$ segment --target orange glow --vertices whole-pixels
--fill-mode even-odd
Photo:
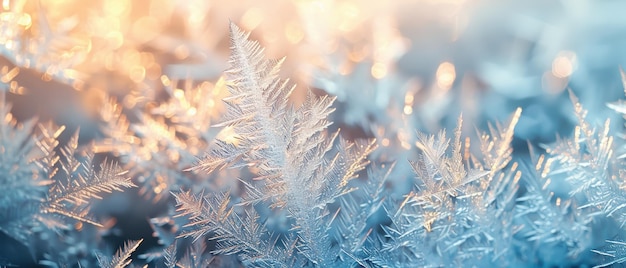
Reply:
[[[456,74],[455,67],[452,63],[448,62],[444,62],[439,65],[439,66],[436,73],[436,78],[438,87],[445,91],[449,90],[453,85],[456,78]]]
[[[184,98],[184,91],[181,89],[176,89],[174,92],[174,97],[180,99]]]
[[[162,75],[160,78],[163,85],[167,87],[170,86],[171,82],[170,80],[166,75]]]
[[[224,141],[230,143],[237,145],[239,141],[238,136],[232,127],[224,127],[218,134],[215,139],[219,139]]]
[[[118,31],[112,31],[107,34],[107,38],[109,41],[112,49],[117,49],[121,47],[123,45],[124,41],[124,37],[122,33]]]
[[[129,75],[130,79],[134,81],[135,82],[140,82],[144,80],[146,73],[146,71],[144,67],[142,66],[134,66],[134,67],[130,69],[130,73]]]
[[[290,43],[295,44],[299,43],[304,37],[304,33],[300,26],[297,23],[291,22],[286,25],[285,30],[285,34],[287,39]]]
[[[358,7],[354,3],[346,2],[339,3],[338,12],[342,16],[339,16],[340,20],[339,24],[338,29],[343,32],[348,32],[353,30],[357,27],[359,23],[357,19],[359,17],[360,11]]]
[[[390,145],[390,140],[386,138],[384,138],[381,142],[382,146],[386,147]]]
[[[552,63],[552,73],[555,77],[560,78],[564,78],[568,77],[573,73],[574,69],[574,64],[576,57],[573,52],[566,51],[559,54]]]
[[[182,45],[181,43],[174,51],[174,56],[175,54],[176,58],[181,60],[186,58],[189,57],[190,52],[186,45]]]
[[[131,2],[127,1],[104,1],[103,4],[103,9],[105,13],[111,16],[116,16],[118,17],[129,11],[131,6]]]
[[[405,96],[405,104],[412,104],[414,100],[414,95],[410,93],[412,92],[407,92]]]
[[[160,22],[153,17],[145,16],[140,18],[134,23],[132,27],[132,31],[133,37],[137,39],[137,41],[142,42],[146,42],[151,40],[158,36],[160,29]]]
[[[8,66],[3,66],[1,71],[0,72],[2,74],[2,78],[1,76],[0,80],[3,83],[7,83],[13,80],[19,73],[19,68],[17,67],[15,67],[10,70],[9,71]]]
[[[403,110],[404,114],[409,115],[411,115],[413,112],[413,108],[411,106],[407,105],[406,105]]]
[[[371,74],[374,78],[379,79],[381,79],[387,75],[388,69],[386,65],[382,63],[378,62],[371,67]]]
[[[241,25],[244,29],[251,30],[252,30],[259,26],[259,24],[263,21],[264,17],[263,11],[258,8],[252,8],[245,12],[241,19]]]
[[[32,24],[32,20],[30,15],[26,14],[21,14],[21,15],[18,20],[18,25],[22,26],[26,29],[28,29]]]
[[[79,221],[79,223],[78,221],[75,225],[75,229],[79,231],[82,230],[83,226],[83,223]]]

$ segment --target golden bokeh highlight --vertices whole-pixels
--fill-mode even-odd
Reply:
[[[436,78],[437,84],[439,88],[445,91],[449,90],[453,85],[455,81],[456,77],[456,72],[455,67],[452,63],[445,61],[447,62],[442,62],[437,69],[436,74]]]
[[[371,68],[371,74],[374,78],[378,79],[382,79],[383,78],[387,75],[388,71],[388,66],[387,68],[386,64],[380,62],[376,62],[378,63],[373,64]]]
[[[566,78],[572,75],[574,71],[575,66],[576,56],[573,52],[568,51],[564,51],[559,53],[552,63],[552,73],[555,77],[560,78]]]

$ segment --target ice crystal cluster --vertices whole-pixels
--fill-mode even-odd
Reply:
[[[350,1],[300,1],[296,8],[307,24],[288,23],[285,39],[295,44],[307,36],[314,49],[292,53],[299,60],[308,59],[297,68],[285,58],[271,59],[265,49],[245,30],[258,23],[261,8],[246,12],[241,21],[207,35],[196,35],[208,19],[200,14],[212,8],[202,1],[164,5],[165,1],[150,1],[150,10],[134,23],[126,1],[102,1],[102,11],[85,3],[89,15],[64,18],[64,11],[46,13],[44,7],[59,7],[57,2],[3,1],[0,17],[0,151],[0,267],[524,267],[606,267],[626,264],[626,137],[623,133],[626,103],[622,100],[606,103],[607,114],[597,113],[598,107],[588,108],[578,89],[564,89],[578,59],[574,53],[562,51],[542,79],[551,93],[542,100],[547,107],[568,96],[570,101],[556,112],[573,130],[557,132],[548,126],[535,138],[526,129],[543,127],[546,120],[536,106],[523,103],[534,96],[524,95],[495,120],[480,120],[477,100],[492,104],[500,97],[477,91],[454,91],[455,86],[488,83],[503,95],[516,95],[506,89],[508,84],[485,74],[496,72],[502,78],[510,70],[487,65],[464,67],[481,70],[478,81],[457,81],[464,69],[445,60],[437,68],[434,81],[416,81],[393,69],[410,42],[418,48],[423,40],[405,40],[396,31],[388,4],[375,4],[360,25],[344,17],[357,11]],[[222,74],[206,64],[219,58],[196,46],[215,48],[228,42],[230,56]],[[63,87],[57,109],[46,109],[56,99],[38,87]],[[178,16],[189,16],[181,34],[163,22]],[[372,35],[361,35],[359,27],[369,23],[375,31]],[[341,13],[335,21],[323,19],[329,9]],[[28,107],[27,103],[43,103],[30,95],[43,96],[45,105]],[[220,40],[217,33],[226,32],[229,40]],[[278,39],[264,32],[261,39]],[[154,15],[158,6],[167,14]],[[452,15],[461,23],[460,10]],[[179,64],[165,64],[174,57]],[[312,72],[299,78],[300,70]],[[283,47],[266,46],[279,52]]]
[[[561,139],[554,145],[545,146],[545,154],[536,157],[531,147],[531,158],[513,159],[511,144],[522,110],[517,109],[506,124],[497,124],[479,135],[476,153],[470,151],[471,140],[462,138],[462,121],[460,116],[452,138],[443,130],[436,135],[416,133],[416,155],[410,159],[394,159],[407,162],[412,171],[411,190],[400,197],[394,196],[387,182],[394,173],[395,164],[377,164],[369,156],[375,149],[375,141],[335,141],[337,134],[328,134],[328,116],[333,100],[326,96],[317,97],[310,94],[300,107],[295,108],[286,102],[293,87],[276,76],[282,61],[265,60],[258,43],[246,40],[248,36],[231,23],[231,68],[226,71],[226,80],[231,95],[224,100],[227,107],[223,121],[217,125],[233,128],[235,137],[228,140],[216,139],[210,149],[192,169],[211,173],[226,168],[248,169],[249,178],[238,178],[243,187],[237,195],[232,192],[214,193],[183,191],[173,193],[177,203],[176,217],[185,217],[190,221],[183,226],[178,238],[192,237],[194,241],[208,239],[216,242],[212,255],[236,254],[243,265],[266,267],[320,266],[325,267],[506,266],[579,264],[604,266],[622,262],[616,250],[603,250],[602,247],[617,248],[623,243],[599,233],[606,224],[620,228],[624,222],[619,155],[614,154],[613,137],[609,135],[609,122],[597,130],[585,120],[586,112],[572,92],[571,97],[578,124],[572,139]],[[556,196],[549,187],[560,178],[571,188],[565,197]],[[364,177],[365,183],[352,182],[359,174]],[[609,106],[619,111],[620,103]],[[373,161],[367,172],[362,171]],[[282,227],[274,225],[280,219]]]
[[[57,127],[51,124],[37,124],[31,121],[24,124],[18,124],[9,111],[11,107],[5,101],[5,89],[0,94],[0,101],[3,105],[1,114],[3,119],[1,135],[2,171],[2,186],[7,191],[2,198],[2,222],[0,230],[26,246],[35,259],[43,257],[42,264],[68,265],[89,256],[91,252],[81,252],[87,249],[73,243],[75,232],[83,228],[83,223],[103,228],[103,225],[89,215],[89,205],[95,199],[101,199],[103,194],[110,193],[135,186],[128,175],[116,164],[106,160],[102,161],[96,168],[90,148],[78,148],[78,130],[63,145],[59,145],[59,136],[65,131],[65,127]],[[61,246],[66,247],[67,251],[54,249]]]

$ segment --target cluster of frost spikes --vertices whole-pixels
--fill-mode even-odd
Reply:
[[[577,122],[573,137],[566,139],[559,139],[556,144],[548,147],[546,157],[540,156],[537,166],[543,165],[542,177],[557,183],[565,183],[569,188],[569,196],[561,197],[556,197],[557,206],[561,207],[561,215],[569,218],[570,225],[559,224],[557,234],[568,235],[568,239],[562,239],[571,248],[577,249],[568,251],[568,255],[580,259],[589,258],[589,251],[596,253],[594,264],[601,263],[595,267],[603,267],[625,262],[626,251],[623,242],[626,238],[623,234],[624,226],[626,222],[626,178],[623,148],[623,139],[615,140],[611,132],[608,118],[601,127],[596,127],[586,119],[587,112],[574,94],[570,91],[570,97],[573,104]],[[624,115],[624,101],[620,101],[607,106]],[[537,230],[555,230],[556,226],[549,228],[544,227]],[[623,71],[622,78],[626,81]]]
[[[336,266],[341,259],[341,252],[328,232],[334,215],[327,204],[335,202],[336,198],[351,191],[347,183],[368,164],[366,157],[373,149],[373,142],[349,142],[341,139],[336,143],[337,133],[328,136],[324,130],[330,124],[326,119],[331,110],[332,98],[326,97],[318,98],[309,93],[304,104],[296,109],[288,105],[288,99],[293,87],[277,76],[282,60],[266,60],[257,42],[247,41],[248,35],[231,23],[231,67],[227,72],[228,87],[232,95],[225,100],[227,106],[226,119],[221,125],[232,127],[236,137],[228,141],[218,140],[196,168],[210,172],[225,167],[248,167],[256,173],[254,181],[242,181],[246,189],[244,197],[233,205],[228,194],[195,195],[189,192],[176,193],[179,215],[188,215],[191,221],[183,235],[199,239],[211,233],[218,244],[214,253],[229,254],[239,254],[245,264],[257,266],[274,266],[287,267],[316,265],[323,267]],[[264,224],[255,208],[261,203],[285,214],[290,225],[287,232],[281,235],[270,230]]]
[[[419,135],[418,144],[420,151],[416,161],[411,161],[411,166],[416,176],[413,189],[399,204],[391,199],[384,203],[385,209],[391,220],[391,224],[383,226],[384,235],[371,238],[376,240],[371,243],[366,257],[370,262],[383,267],[446,266],[467,265],[486,266],[500,266],[509,264],[514,255],[512,243],[515,232],[512,209],[515,203],[521,173],[517,169],[517,163],[510,164],[512,149],[509,145],[513,138],[513,131],[521,113],[519,108],[506,126],[491,127],[490,132],[480,135],[480,156],[469,155],[469,147],[464,150],[460,132],[461,124],[460,118],[453,140],[447,139],[444,130],[435,136]]]

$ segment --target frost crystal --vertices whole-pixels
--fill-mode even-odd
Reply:
[[[336,143],[337,134],[327,136],[325,129],[330,124],[326,119],[334,99],[329,97],[318,98],[309,93],[304,104],[296,110],[288,104],[288,98],[293,88],[288,82],[277,77],[282,61],[266,60],[258,43],[247,40],[248,35],[231,23],[231,67],[227,72],[227,83],[232,95],[225,100],[227,107],[225,121],[218,125],[232,127],[236,136],[231,141],[218,140],[196,168],[211,172],[228,166],[233,167],[249,166],[254,169],[256,182],[241,181],[247,186],[247,196],[233,208],[228,194],[213,196],[199,196],[186,192],[175,194],[181,215],[189,215],[192,221],[188,226],[196,229],[183,234],[199,238],[212,232],[219,245],[214,253],[230,254],[237,253],[241,255],[245,263],[253,265],[286,267],[304,265],[335,266],[340,252],[328,232],[333,218],[328,206],[341,196],[351,191],[347,184],[368,162],[365,157],[373,150],[373,142],[351,142],[341,139]],[[284,237],[273,234],[260,222],[254,205],[259,203],[268,204],[273,209],[285,211],[291,226]]]
[[[124,246],[119,249],[112,258],[109,258],[100,254],[97,254],[99,264],[101,268],[122,268],[126,267],[130,264],[132,260],[130,259],[131,255],[137,248],[143,240],[139,240],[135,241],[127,241]]]
[[[59,243],[54,237],[65,231],[67,236],[62,239],[68,240],[74,223],[79,222],[101,227],[103,226],[90,216],[89,206],[94,199],[101,199],[104,194],[135,186],[120,167],[112,162],[106,161],[96,168],[92,165],[94,155],[88,150],[81,150],[78,146],[78,130],[65,145],[59,145],[59,137],[66,127],[56,127],[51,124],[41,125],[35,130],[33,121],[18,125],[9,111],[11,105],[5,105],[5,92],[0,90],[0,115],[4,120],[0,125],[0,182],[8,192],[0,198],[0,212],[1,216],[0,230],[30,248],[32,254],[41,254],[38,250],[55,246],[46,243]],[[44,254],[49,259],[56,259],[59,252],[49,252]],[[37,241],[36,236],[47,237],[44,241]],[[74,257],[65,255],[62,262]]]

